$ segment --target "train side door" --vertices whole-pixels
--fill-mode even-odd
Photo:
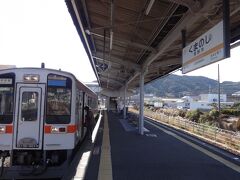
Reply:
[[[14,148],[17,149],[42,149],[42,143],[43,123],[44,105],[45,85],[41,84],[18,84],[17,87],[16,103],[15,116],[15,127],[16,127],[14,131]]]

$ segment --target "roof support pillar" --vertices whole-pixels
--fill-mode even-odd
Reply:
[[[223,30],[224,36],[223,34],[224,42],[224,48],[225,46],[224,54],[225,58],[231,57],[230,56],[230,11],[229,2],[228,0],[224,0],[222,1],[223,5]]]
[[[139,120],[139,124],[138,122],[139,128],[139,134],[143,135],[144,133],[144,77],[146,73],[146,70],[145,72],[141,72],[140,77],[139,87],[140,89],[140,105]]]
[[[124,119],[126,119],[126,112],[127,114],[126,109],[126,97],[127,85],[125,85],[124,90]]]
[[[111,27],[115,26],[114,25],[114,0],[112,0],[111,3],[111,13],[110,17],[111,23]],[[110,48],[110,52],[112,50],[113,42],[113,28],[111,28],[110,31],[110,46],[109,44]]]
[[[110,98],[109,95],[106,99],[105,103],[107,104],[105,105],[108,111],[109,111],[110,107]]]

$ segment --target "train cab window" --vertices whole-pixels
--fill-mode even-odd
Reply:
[[[8,73],[4,74],[1,74],[0,77],[0,124],[8,124],[12,123],[13,119],[14,100],[14,90],[15,78],[15,74],[13,73]]]
[[[47,113],[46,123],[51,124],[66,124],[70,123],[71,117],[71,100],[72,84],[71,79],[63,76],[51,74],[48,77],[47,100],[47,110],[46,115]]]
[[[21,120],[24,121],[35,121],[37,120],[38,110],[38,100],[39,96],[37,92],[23,92],[22,96],[21,111]]]
[[[0,87],[0,124],[7,124],[12,122],[13,116],[13,88],[11,87]]]

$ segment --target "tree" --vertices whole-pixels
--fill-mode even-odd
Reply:
[[[204,114],[199,110],[194,110],[192,111],[188,111],[186,114],[186,118],[187,118],[192,121],[197,122],[199,122],[200,115]]]

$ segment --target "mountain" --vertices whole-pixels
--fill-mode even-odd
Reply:
[[[167,97],[181,97],[187,95],[193,95],[193,96],[206,93],[217,93],[218,91],[218,81],[206,77],[200,76],[180,76],[172,74],[168,76],[163,78],[158,79],[150,83],[148,83],[145,87],[145,93],[150,94],[155,94],[156,96]],[[220,84],[221,93],[231,94],[237,91],[240,91],[240,82],[236,82],[226,81]]]

